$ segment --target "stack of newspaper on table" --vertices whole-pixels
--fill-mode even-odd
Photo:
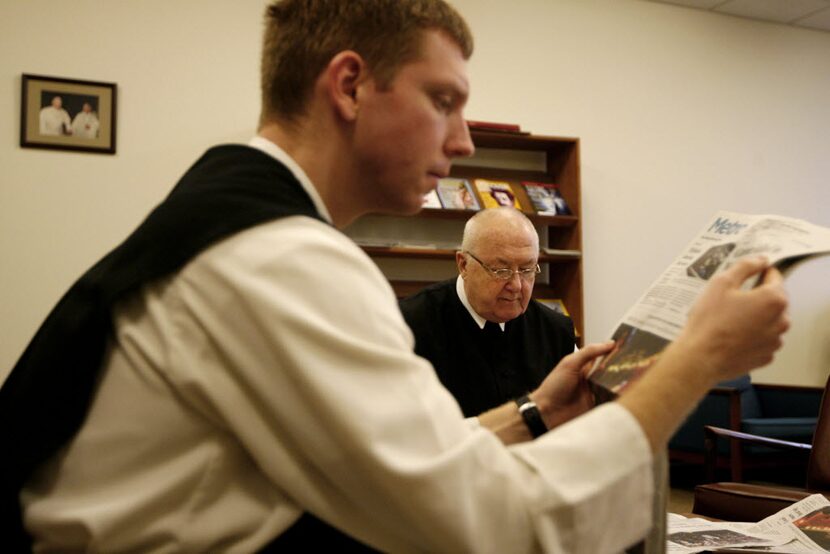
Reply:
[[[725,549],[736,551],[777,553],[781,554],[830,551],[830,502],[822,494],[814,494],[757,523],[715,522],[697,518],[686,518],[677,514],[669,514],[666,552],[670,554],[682,554]]]
[[[728,268],[738,259],[750,255],[763,255],[784,273],[796,263],[817,255],[830,253],[830,229],[814,225],[805,221],[776,215],[751,215],[729,212],[719,212],[714,217],[626,314],[612,336],[615,345],[611,352],[597,361],[589,378],[597,398],[602,401],[614,397],[656,361],[662,351],[679,333],[685,324],[691,307],[699,294],[714,275]],[[749,288],[756,283],[752,281],[744,284]]]

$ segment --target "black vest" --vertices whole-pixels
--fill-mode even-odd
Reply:
[[[18,494],[33,471],[69,441],[83,424],[97,383],[107,342],[112,330],[111,314],[115,303],[144,284],[173,273],[211,244],[254,225],[291,215],[303,215],[322,220],[310,198],[290,171],[266,153],[239,144],[213,147],[189,169],[170,194],[125,241],[88,270],[60,300],[35,335],[0,390],[0,444],[4,445],[0,461],[0,540],[6,552],[30,551],[30,540],[23,528]],[[347,551],[362,551],[365,547],[307,513],[270,546],[284,552],[309,548],[329,540],[339,541]]]

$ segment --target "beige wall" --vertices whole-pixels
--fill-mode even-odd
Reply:
[[[623,313],[717,209],[784,214],[830,226],[829,157],[830,102],[830,35],[636,0],[518,0],[508,3],[480,0],[455,0],[477,35],[477,51],[470,65],[473,92],[467,117],[518,123],[534,133],[581,137],[582,150],[587,339],[605,339]],[[73,278],[131,229],[205,148],[218,142],[246,140],[254,130],[258,108],[257,59],[264,1],[142,0],[53,2],[49,0],[11,0],[0,3],[0,109],[4,116],[0,136],[0,376],[10,368],[44,316]],[[20,76],[21,72],[118,82],[118,154],[110,156],[19,149],[18,140]],[[802,265],[787,282],[793,299],[793,328],[777,363],[756,375],[762,381],[822,384],[830,368],[830,258]]]

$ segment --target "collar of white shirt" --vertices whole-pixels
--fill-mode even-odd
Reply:
[[[249,141],[248,146],[264,152],[277,160],[287,167],[310,197],[315,207],[319,213],[328,223],[333,223],[330,214],[313,184],[304,171],[293,159],[290,155],[277,145],[264,137],[256,136]]]
[[[462,278],[459,274],[456,281],[456,291],[459,298],[463,305],[467,310],[478,326],[483,329],[487,320],[478,314],[471,306],[466,295]],[[505,322],[498,323],[503,332],[505,328]]]

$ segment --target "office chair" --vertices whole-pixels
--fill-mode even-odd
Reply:
[[[713,467],[717,437],[727,437],[731,440],[747,441],[778,449],[789,449],[808,453],[805,487],[801,488],[730,482],[714,483],[699,485],[695,488],[693,512],[699,515],[730,521],[757,521],[775,513],[812,494],[820,493],[830,498],[830,396],[827,391],[830,386],[829,377],[822,398],[816,429],[811,445],[779,440],[709,426],[706,432],[710,440],[706,447],[713,451],[708,454],[709,464],[707,473],[715,471]]]

